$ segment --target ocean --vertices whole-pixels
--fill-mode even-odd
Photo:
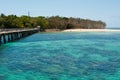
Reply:
[[[1,47],[0,45],[0,80],[120,80],[120,33],[118,32],[54,32],[48,33],[42,32],[44,33],[37,33],[28,37],[20,39],[20,40],[2,45]]]

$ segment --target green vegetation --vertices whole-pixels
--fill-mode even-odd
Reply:
[[[106,25],[104,22],[100,21],[95,21],[87,19],[76,18],[70,17],[71,18],[65,17],[55,16],[49,17],[45,17],[41,16],[35,17],[26,16],[24,15],[19,17],[15,15],[9,15],[7,16],[3,14],[1,14],[0,17],[0,28],[34,28],[40,25],[41,27],[41,29],[62,29],[60,30],[65,29],[79,28],[86,29],[104,29]]]

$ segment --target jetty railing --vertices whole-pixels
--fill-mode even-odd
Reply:
[[[28,29],[0,29],[0,45],[3,44],[8,43],[6,42],[11,42],[22,38],[33,34],[38,32],[40,30],[37,28],[32,28]]]
[[[4,28],[0,28],[0,32],[7,31],[13,31],[26,30],[37,29],[39,28],[6,28],[8,29]]]

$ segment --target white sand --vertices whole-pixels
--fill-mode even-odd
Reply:
[[[118,30],[116,29],[66,29],[68,30],[63,30],[63,32],[120,32],[119,28]]]

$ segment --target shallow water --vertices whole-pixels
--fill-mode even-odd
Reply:
[[[10,43],[0,46],[0,80],[120,80],[120,33],[108,33],[110,32],[104,33],[93,33],[85,32],[87,33],[72,32],[68,32],[66,33],[38,33],[15,42]]]

